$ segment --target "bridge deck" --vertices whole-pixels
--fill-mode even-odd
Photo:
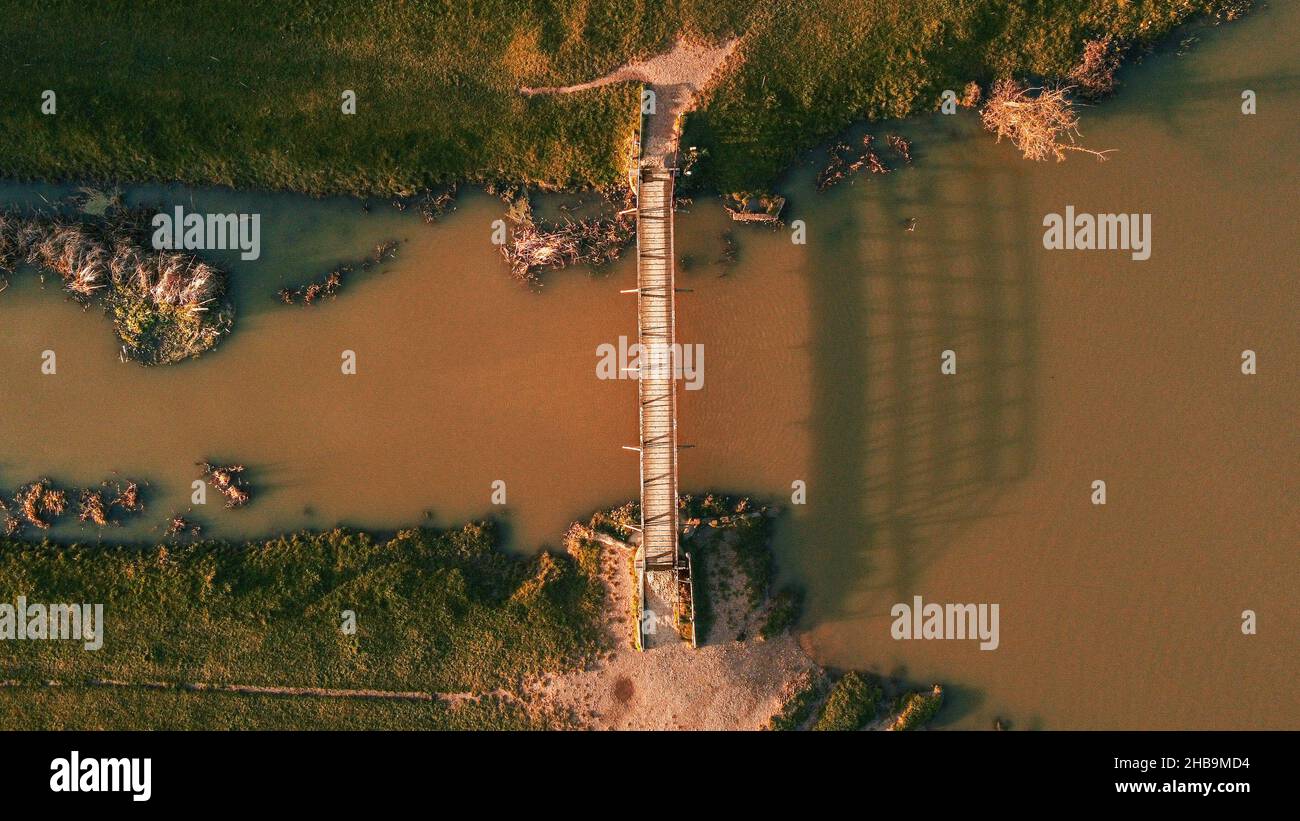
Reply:
[[[638,319],[641,350],[639,381],[642,544],[646,571],[675,569],[678,548],[676,379],[674,254],[673,239],[673,172],[653,162],[641,166],[637,188]]]

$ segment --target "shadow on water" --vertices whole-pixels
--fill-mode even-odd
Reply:
[[[807,217],[821,236],[809,242],[805,273],[810,305],[811,461],[807,509],[783,529],[790,553],[817,590],[813,621],[888,612],[871,594],[883,593],[891,603],[919,593],[924,571],[961,527],[988,514],[992,499],[1030,470],[1033,462],[1033,381],[1036,373],[1035,302],[1030,256],[1039,238],[1031,229],[1039,221],[1025,210],[1024,181],[1014,169],[980,164],[965,157],[961,143],[933,139],[935,150],[914,167],[883,177],[859,178],[853,189],[829,192]],[[940,358],[945,349],[957,354],[957,374],[940,375]],[[918,219],[915,233],[903,227],[909,216]],[[890,124],[874,124],[872,132],[885,134]]]
[[[983,708],[987,699],[983,690],[960,685],[945,684],[943,692],[943,708],[932,724],[934,728],[941,728],[960,725],[963,720],[970,716],[975,715]]]

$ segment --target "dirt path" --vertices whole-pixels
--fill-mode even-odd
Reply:
[[[247,684],[229,684],[202,682],[127,681],[108,679],[93,679],[84,682],[72,683],[53,681],[35,683],[12,680],[0,681],[0,688],[49,687],[92,687],[227,693],[247,695],[272,695],[276,696],[414,701],[439,701],[453,706],[490,697],[506,700],[517,700],[517,696],[509,690],[499,689],[483,693],[459,692],[433,692],[274,686]]]
[[[605,618],[615,648],[587,670],[549,676],[534,685],[526,695],[572,716],[582,726],[595,729],[760,729],[776,713],[799,677],[818,667],[791,633],[766,641],[753,638],[733,640],[735,625],[715,622],[713,633],[697,650],[680,640],[658,642],[643,653],[631,648],[628,617],[632,584],[627,551],[612,548],[602,551],[602,576],[609,588]],[[713,578],[724,579],[730,574],[716,573]]]
[[[646,119],[646,131],[643,141],[643,163],[664,167],[676,148],[678,118],[693,107],[698,94],[707,87],[740,41],[735,38],[715,47],[684,39],[678,39],[672,50],[644,60],[630,62],[603,77],[574,85],[555,87],[521,87],[520,92],[526,95],[543,94],[571,94],[617,82],[635,81],[647,83],[655,94],[655,110]]]

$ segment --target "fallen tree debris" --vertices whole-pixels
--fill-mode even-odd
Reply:
[[[512,230],[510,243],[502,247],[503,254],[511,266],[512,274],[522,282],[537,285],[541,280],[540,273],[545,270],[553,270],[579,263],[598,266],[617,260],[624,249],[635,237],[635,218],[631,215],[623,214],[610,218],[597,218],[567,222],[554,228],[544,227],[528,216]]]
[[[1054,158],[1059,162],[1065,159],[1067,151],[1086,152],[1104,161],[1110,150],[1098,151],[1077,144],[1079,120],[1069,96],[1073,86],[1047,86],[1030,89],[1011,79],[1003,79],[995,84],[988,102],[980,114],[985,128],[995,133],[999,142],[1005,137],[1022,152],[1024,158],[1036,161]]]

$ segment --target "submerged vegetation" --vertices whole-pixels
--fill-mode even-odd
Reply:
[[[215,346],[231,326],[234,308],[227,294],[225,273],[191,254],[151,248],[147,235],[148,214],[142,211],[115,210],[104,216],[69,217],[41,214],[0,213],[0,279],[26,263],[57,277],[69,294],[84,305],[100,304],[111,318],[125,357],[147,365],[173,363],[199,354]]]
[[[862,136],[860,147],[856,150],[848,144],[841,141],[828,148],[828,163],[817,176],[816,183],[817,190],[821,192],[851,177],[864,168],[876,174],[886,174],[893,170],[874,149],[874,136],[868,132]],[[908,140],[898,135],[887,135],[887,144],[903,163],[908,164],[912,163],[911,145]]]
[[[943,91],[1010,78],[1066,78],[1087,56],[1084,43],[1107,42],[1106,53],[1147,45],[1196,13],[1236,16],[1244,0],[1070,0],[1033,4],[971,0],[725,0],[646,7],[609,0],[577,4],[539,4],[522,0],[489,0],[472,4],[389,4],[379,9],[338,0],[310,3],[254,3],[242,24],[231,28],[225,5],[207,0],[176,5],[93,4],[61,0],[7,12],[0,24],[8,58],[0,67],[0,91],[9,101],[0,130],[0,174],[19,178],[150,180],[403,198],[454,181],[510,180],[543,186],[612,186],[623,178],[626,137],[636,129],[638,89],[616,83],[581,94],[520,96],[519,87],[562,85],[599,77],[631,59],[664,51],[680,33],[712,40],[744,35],[726,74],[687,121],[686,144],[698,146],[702,158],[693,176],[717,191],[762,191],[797,154],[864,118],[896,117],[936,108]],[[41,91],[57,92],[57,114],[41,113]],[[356,93],[356,114],[343,114],[340,99],[348,89]],[[1096,66],[1111,59],[1091,45]]]
[[[282,303],[311,305],[322,299],[335,297],[344,285],[344,278],[359,270],[365,272],[376,266],[394,259],[399,245],[395,239],[378,244],[371,255],[357,262],[340,265],[322,277],[298,288],[285,288],[276,293]]]

